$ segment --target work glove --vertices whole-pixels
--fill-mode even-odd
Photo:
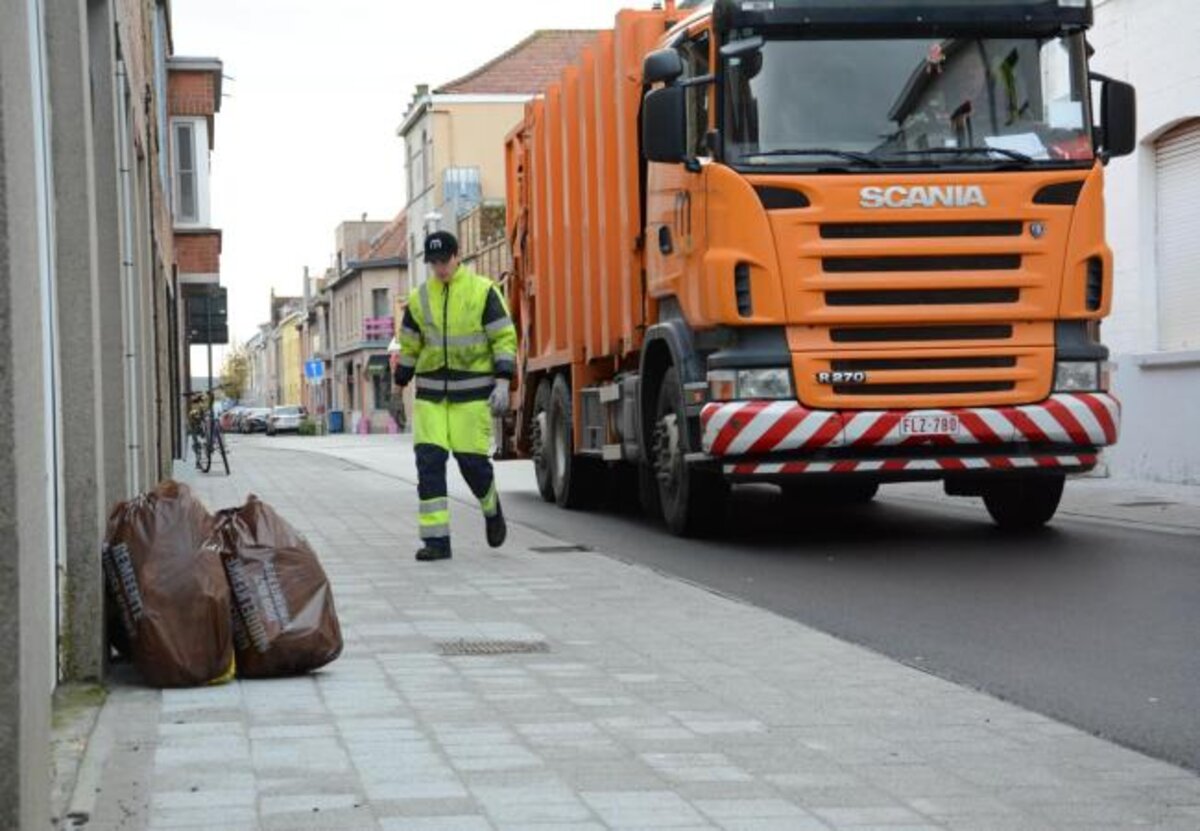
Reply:
[[[503,416],[509,411],[510,401],[509,381],[506,379],[497,379],[495,383],[494,388],[488,399],[489,406],[492,414],[497,417]]]
[[[393,369],[393,380],[395,385],[403,388],[405,385],[402,375],[402,367],[398,362]]]

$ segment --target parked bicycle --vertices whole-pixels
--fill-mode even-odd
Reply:
[[[189,398],[188,419],[191,443],[196,465],[201,472],[207,473],[211,470],[214,453],[219,452],[227,476],[231,473],[223,434],[218,418],[213,415],[213,397],[209,392],[192,393]]]

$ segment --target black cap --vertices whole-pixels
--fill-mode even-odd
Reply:
[[[445,231],[436,231],[426,237],[424,245],[425,259],[432,262],[445,261],[458,253],[458,241],[454,235]]]

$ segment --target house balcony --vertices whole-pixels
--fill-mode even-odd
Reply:
[[[174,244],[180,284],[218,284],[220,275],[220,259],[222,244],[222,233],[220,229],[206,228],[175,228],[174,233]]]
[[[363,319],[363,334],[364,346],[370,346],[381,345],[385,347],[390,343],[395,334],[395,317],[368,317]]]

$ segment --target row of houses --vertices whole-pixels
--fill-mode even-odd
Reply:
[[[364,433],[404,430],[410,405],[393,394],[388,350],[410,290],[429,276],[423,257],[423,237],[435,230],[450,230],[459,237],[463,261],[480,273],[502,281],[512,265],[505,234],[505,137],[522,119],[526,103],[575,59],[596,34],[588,30],[542,30],[466,75],[436,88],[418,86],[396,133],[404,143],[407,188],[402,209],[389,221],[356,220],[340,223],[333,233],[332,265],[320,276],[305,270],[300,293],[287,297],[271,296],[270,317],[247,343],[251,378],[244,402],[256,406],[301,405],[330,428]]]
[[[300,296],[270,296],[270,317],[245,344],[249,373],[242,404],[257,407],[299,405],[328,427],[366,433],[405,430],[411,402],[403,403],[392,388],[389,348],[411,286],[407,218],[403,212],[388,223],[363,219],[341,223],[334,232],[337,265],[316,276],[305,269]],[[480,272],[502,280],[511,264],[504,235],[504,205],[479,202],[465,211],[456,221],[464,262]]]
[[[220,283],[221,231],[210,226],[208,171],[224,81],[220,60],[174,55],[170,3],[165,0],[88,0],[84,2],[0,2],[0,369],[0,688],[0,828],[50,828],[50,718],[52,694],[63,683],[102,679],[107,655],[100,548],[110,508],[170,476],[174,461],[184,453],[192,335],[187,307]]]

